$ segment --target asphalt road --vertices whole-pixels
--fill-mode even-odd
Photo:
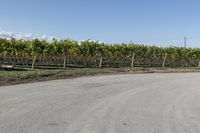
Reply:
[[[163,74],[135,74],[86,77],[73,79],[59,80],[25,84],[12,86],[0,87],[0,133],[200,133],[200,73],[170,74]]]

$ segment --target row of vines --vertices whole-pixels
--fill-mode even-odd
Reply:
[[[90,40],[79,42],[72,40],[58,40],[54,39],[51,43],[44,40],[39,40],[37,39],[29,41],[25,40],[17,40],[13,39],[9,40],[5,39],[0,39],[0,67],[4,64],[21,65],[25,67],[30,67],[34,68],[35,66],[44,65],[55,65],[63,67],[70,66],[97,67],[105,67],[142,66],[163,66],[163,63],[165,63],[164,65],[172,67],[181,66],[193,66],[191,67],[199,66],[200,53],[200,49],[196,48],[167,47],[167,48],[160,47],[154,46],[138,45],[134,44],[114,44],[110,45],[96,41],[90,41]]]

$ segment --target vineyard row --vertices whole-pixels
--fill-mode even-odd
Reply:
[[[90,41],[90,40],[79,42],[72,40],[58,40],[54,39],[51,43],[44,40],[39,40],[37,39],[29,41],[25,40],[17,40],[13,39],[9,40],[4,39],[0,39],[0,66],[7,64],[17,65],[29,67],[33,68],[36,66],[43,66],[48,65],[63,67],[70,67],[68,66],[77,67],[125,67],[148,66],[152,67],[154,66],[161,67],[159,66],[166,67],[164,66],[175,67],[181,66],[190,67],[199,67],[200,52],[200,48],[193,48],[171,47],[166,47],[166,48],[154,46],[139,45],[130,43],[131,44],[114,44],[110,45],[103,43],[95,41]]]

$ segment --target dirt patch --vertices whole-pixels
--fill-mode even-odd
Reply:
[[[20,69],[14,70],[7,70],[1,71],[0,76],[0,86],[13,85],[25,83],[35,82],[51,80],[60,79],[76,78],[77,77],[87,76],[106,75],[113,74],[111,75],[120,74],[131,74],[150,73],[177,73],[196,72],[200,72],[200,69],[194,68],[106,68],[102,69],[90,68],[84,68],[80,69],[76,69],[58,70],[24,70]]]

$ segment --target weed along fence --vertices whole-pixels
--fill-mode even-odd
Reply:
[[[200,67],[200,64],[199,59],[183,58],[174,58],[168,57],[166,53],[164,56],[159,58],[147,57],[142,57],[134,55],[133,57],[112,57],[108,58],[104,57],[86,57],[88,58],[82,57],[66,57],[68,58],[62,57],[49,57],[41,56],[36,58],[32,57],[22,57],[2,56],[0,58],[1,66],[7,66],[29,68],[56,68],[77,67],[96,67],[94,68],[100,67],[98,68],[105,67],[109,68],[116,67]]]
[[[165,48],[153,46],[140,45],[130,44],[116,44],[110,45],[96,41],[90,41],[90,40],[79,42],[71,40],[58,40],[54,39],[51,43],[44,40],[39,40],[37,39],[29,41],[25,40],[17,40],[13,39],[9,40],[3,39],[0,38],[0,67],[4,66],[32,68],[55,68],[78,67],[94,67],[98,68],[105,67],[200,67],[200,49],[198,48],[169,47]]]

